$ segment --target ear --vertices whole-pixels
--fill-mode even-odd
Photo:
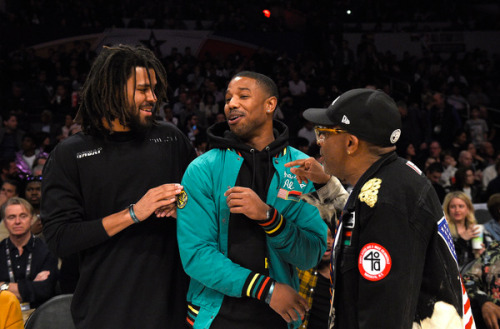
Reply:
[[[264,102],[264,106],[266,111],[266,113],[272,113],[275,111],[277,104],[277,99],[275,96],[271,96]]]
[[[356,152],[359,148],[359,146],[360,140],[355,136],[351,134],[348,134],[348,136],[346,140],[346,151],[348,154],[352,154]]]

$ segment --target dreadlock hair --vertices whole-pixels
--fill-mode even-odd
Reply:
[[[231,79],[232,80],[238,77],[245,77],[250,78],[256,80],[257,84],[265,90],[269,97],[274,97],[278,98],[278,89],[275,83],[272,79],[265,75],[256,72],[250,71],[241,71],[233,76]]]
[[[104,119],[111,128],[111,122],[116,119],[124,126],[128,126],[134,113],[128,110],[134,104],[129,104],[126,87],[127,81],[131,76],[135,76],[135,67],[145,67],[150,79],[149,70],[154,69],[156,76],[157,84],[154,90],[157,100],[153,113],[153,117],[157,116],[161,102],[167,100],[167,89],[166,72],[161,62],[157,59],[152,51],[142,46],[120,45],[114,46],[104,46],[102,50],[93,63],[88,76],[83,86],[82,99],[75,121],[81,125],[84,133],[92,134],[109,132],[103,125]]]

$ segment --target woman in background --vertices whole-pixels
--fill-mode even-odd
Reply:
[[[460,269],[467,264],[479,256],[485,249],[484,244],[481,249],[472,249],[472,239],[480,235],[480,227],[478,227],[474,214],[474,207],[469,197],[463,191],[454,191],[447,194],[443,203],[443,209],[454,241],[458,264]]]

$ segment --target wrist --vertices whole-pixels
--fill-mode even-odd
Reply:
[[[135,223],[140,223],[140,221],[137,217],[135,213],[133,208],[135,204],[130,204],[128,208],[129,214],[131,218],[134,222]]]
[[[274,286],[275,280],[267,276],[255,272],[251,272],[247,278],[243,287],[242,296],[252,297],[262,301],[266,301],[272,297],[268,296],[272,286],[274,291]]]
[[[276,282],[274,281],[272,282],[266,297],[265,300],[266,303],[269,304],[270,304],[273,292],[274,292],[274,290]]]
[[[281,214],[273,207],[269,206],[270,208],[267,213],[267,217],[265,220],[257,221],[257,222],[264,230],[267,235],[271,236],[275,236],[279,234],[284,229],[286,222]]]
[[[328,183],[329,179],[330,181],[331,175],[329,175],[325,173],[325,175],[316,183],[320,184],[324,184],[323,185],[327,183]]]

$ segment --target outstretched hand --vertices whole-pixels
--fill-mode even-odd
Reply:
[[[302,297],[291,287],[285,284],[280,283],[276,282],[274,290],[271,299],[270,303],[270,307],[280,315],[285,321],[289,322],[296,321],[300,318],[303,318],[305,314],[309,309],[306,300]]]
[[[326,184],[330,178],[330,175],[326,174],[322,165],[314,158],[310,157],[311,158],[296,160],[285,164],[285,167],[293,167],[289,170],[297,176],[299,183],[312,181],[313,183]]]

